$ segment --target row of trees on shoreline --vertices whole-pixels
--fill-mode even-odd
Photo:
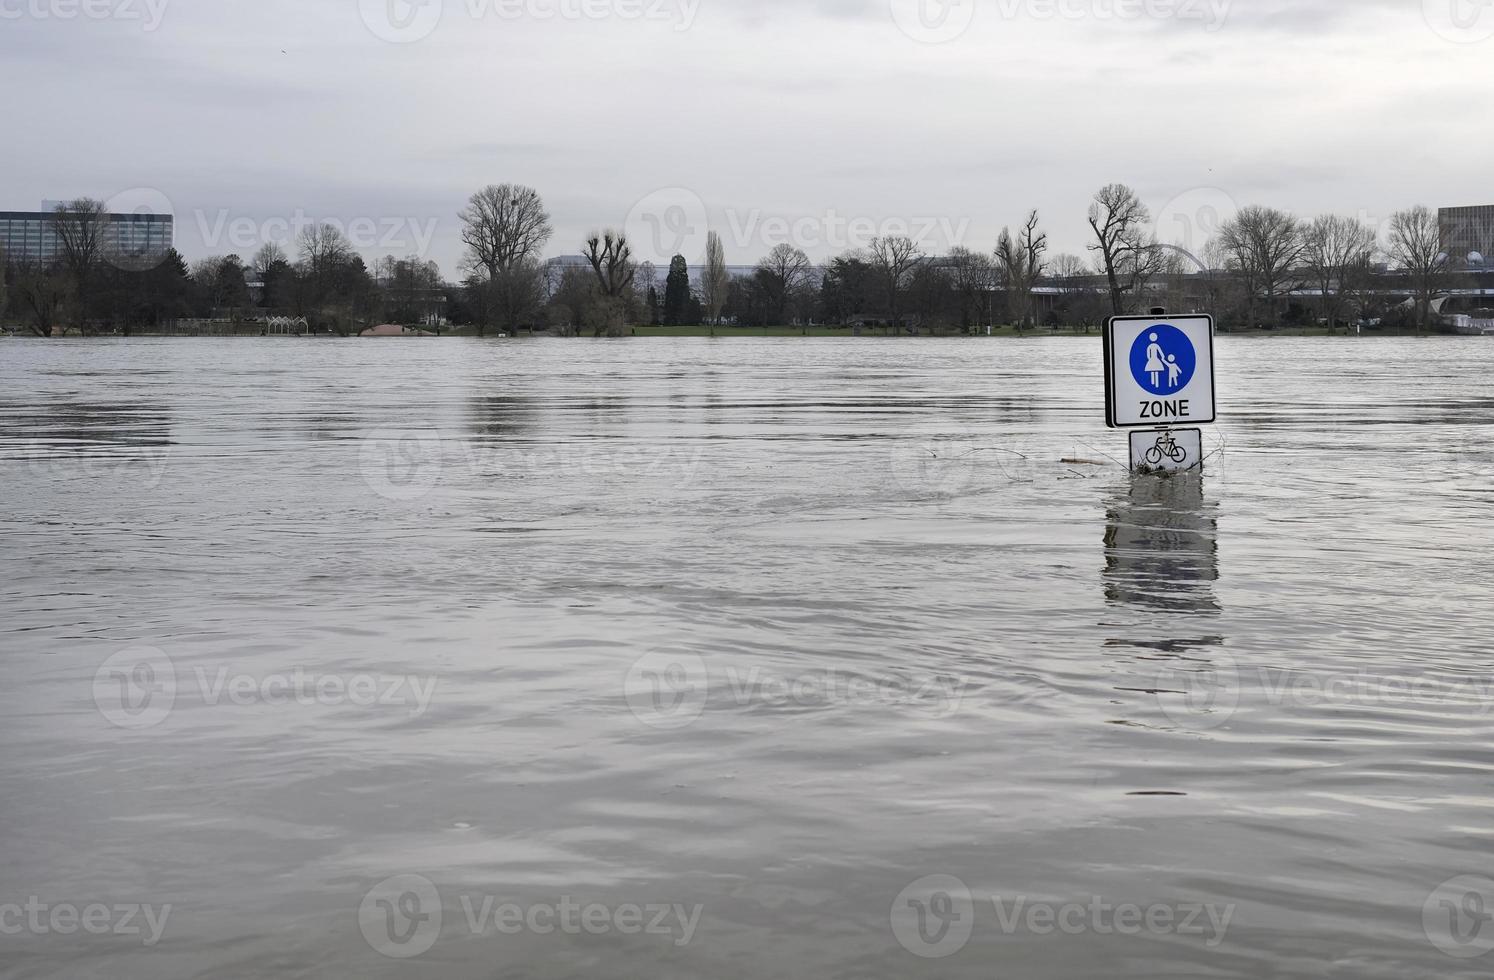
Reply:
[[[313,224],[298,235],[293,258],[278,244],[266,243],[247,261],[236,254],[187,262],[174,250],[151,256],[109,254],[104,204],[84,198],[58,207],[52,218],[59,253],[51,262],[9,259],[0,286],[0,315],[44,337],[60,326],[129,332],[183,318],[278,313],[304,317],[313,328],[346,334],[377,322],[445,322],[485,331],[617,335],[637,324],[740,326],[832,324],[879,325],[892,332],[966,330],[988,323],[1084,327],[1149,305],[1184,276],[1192,275],[1192,294],[1169,305],[1203,301],[1227,325],[1274,326],[1312,315],[1329,326],[1394,311],[1374,282],[1386,264],[1399,269],[1413,300],[1399,315],[1421,330],[1430,326],[1434,298],[1452,276],[1434,212],[1421,206],[1393,214],[1384,236],[1362,220],[1330,214],[1305,222],[1274,208],[1250,205],[1224,222],[1199,256],[1155,240],[1150,212],[1131,187],[1111,183],[1094,194],[1087,211],[1091,256],[1052,255],[1037,210],[1001,233],[991,254],[956,246],[932,256],[907,236],[880,236],[817,267],[803,250],[778,244],[746,275],[729,274],[720,235],[709,232],[693,278],[688,257],[676,254],[664,275],[650,262],[636,260],[626,234],[610,228],[586,236],[577,259],[545,261],[543,251],[554,236],[550,216],[537,189],[502,183],[476,191],[461,212],[462,282],[447,284],[433,261],[387,256],[369,267],[337,227]],[[1042,313],[1035,297],[1047,293]],[[1309,304],[1297,292],[1313,290]]]
[[[547,267],[538,256],[552,232],[539,193],[532,188],[501,184],[479,191],[463,215],[469,296],[491,290],[503,300],[486,305],[503,313],[495,325],[509,331],[538,325],[555,332],[620,333],[627,323],[766,325],[880,323],[895,333],[909,326],[934,331],[1000,321],[1027,328],[1037,325],[1034,291],[1043,283],[1061,283],[1065,301],[1052,305],[1045,324],[1091,326],[1109,315],[1134,312],[1155,298],[1154,282],[1197,272],[1212,309],[1237,326],[1274,326],[1305,313],[1301,302],[1294,313],[1289,296],[1304,287],[1315,290],[1317,319],[1331,326],[1378,312],[1388,314],[1394,304],[1374,299],[1374,278],[1382,262],[1405,271],[1415,296],[1410,318],[1420,330],[1430,326],[1433,296],[1449,281],[1450,265],[1442,250],[1436,213],[1421,205],[1392,215],[1384,243],[1376,229],[1360,219],[1328,214],[1305,222],[1277,209],[1250,205],[1223,223],[1200,257],[1157,241],[1151,230],[1151,214],[1134,190],[1119,182],[1099,189],[1087,209],[1092,265],[1074,255],[1048,256],[1048,238],[1034,209],[1016,229],[1004,228],[989,256],[958,245],[935,257],[905,236],[881,236],[816,268],[802,250],[784,243],[773,248],[747,276],[728,276],[720,236],[709,231],[697,280],[689,279],[687,257],[675,255],[662,285],[651,262],[634,263],[626,236],[615,229],[594,233],[583,243],[584,266]],[[501,269],[477,260],[503,241],[520,242]],[[1099,289],[1081,283],[1088,277],[1104,281]],[[510,202],[507,213],[493,207],[494,200]]]

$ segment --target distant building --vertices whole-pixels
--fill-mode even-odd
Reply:
[[[109,253],[130,256],[159,255],[174,246],[174,216],[144,213],[109,213],[102,247]],[[57,258],[62,251],[54,227],[54,212],[0,211],[0,246],[8,260],[36,260],[46,262]]]
[[[1440,208],[1438,212],[1440,236],[1443,250],[1453,265],[1459,267],[1471,266],[1488,268],[1490,262],[1494,260],[1494,205],[1464,207]]]

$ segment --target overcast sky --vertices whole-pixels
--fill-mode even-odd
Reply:
[[[542,192],[556,227],[548,254],[575,253],[588,230],[626,226],[644,257],[700,259],[706,225],[723,233],[729,262],[748,263],[787,240],[821,261],[879,232],[910,232],[933,254],[955,243],[989,250],[1002,227],[1038,208],[1055,252],[1084,253],[1086,201],[1104,182],[1130,182],[1154,209],[1161,238],[1198,248],[1220,211],[1257,202],[1308,215],[1330,210],[1380,219],[1401,206],[1494,203],[1494,128],[1487,125],[1494,84],[1494,4],[1486,0],[475,0],[94,0],[0,0],[0,75],[7,97],[1,209],[36,209],[43,200],[87,196],[172,208],[178,247],[189,257],[253,250],[301,221],[332,220],[347,228],[367,257],[422,252],[454,277],[460,255],[458,209],[484,183],[525,182]]]

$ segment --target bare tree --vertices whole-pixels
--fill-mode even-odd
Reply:
[[[383,307],[382,316],[391,322],[432,322],[439,311],[441,279],[439,269],[435,262],[421,259],[418,255],[413,254],[401,259],[388,254],[376,264],[377,284],[382,293]]]
[[[538,260],[527,257],[510,264],[498,272],[496,278],[484,280],[491,293],[490,311],[507,331],[514,334],[521,326],[533,324],[543,300],[545,289],[545,270]]]
[[[967,329],[972,326],[975,315],[979,315],[981,303],[995,285],[995,267],[990,257],[962,246],[954,246],[949,250],[948,261],[951,283],[957,297],[962,328]]]
[[[52,230],[58,244],[60,259],[72,278],[77,300],[80,321],[86,321],[91,293],[92,280],[108,244],[107,240],[109,219],[107,207],[103,202],[84,197],[56,206],[52,214]]]
[[[633,284],[634,288],[642,299],[646,299],[648,290],[652,289],[657,290],[659,283],[658,269],[652,261],[644,261],[637,264]]]
[[[653,262],[647,260],[637,263],[631,290],[632,300],[636,307],[645,311],[645,319],[652,324],[659,323],[662,316],[665,290],[660,289],[661,282],[657,267]]]
[[[469,268],[484,270],[490,280],[496,280],[500,273],[523,261],[538,258],[538,252],[553,234],[548,216],[538,191],[526,186],[512,184],[488,185],[474,194],[459,215],[463,224],[462,239],[467,249],[466,262]]]
[[[1155,251],[1158,266],[1155,278],[1160,280],[1163,291],[1163,297],[1159,304],[1167,309],[1178,311],[1185,309],[1189,301],[1187,276],[1194,266],[1181,249],[1158,247]]]
[[[1297,272],[1306,244],[1304,230],[1300,222],[1286,212],[1259,206],[1251,206],[1243,209],[1221,228],[1220,241],[1230,258],[1231,267],[1241,275],[1246,291],[1247,323],[1253,323],[1255,298],[1264,296],[1270,323],[1276,324],[1276,298],[1296,283]]]
[[[597,301],[599,293],[592,271],[573,266],[555,266],[556,271],[548,300],[546,319],[550,326],[567,334],[580,324],[581,318],[586,309]]]
[[[1339,308],[1345,316],[1357,321],[1365,319],[1374,303],[1376,296],[1374,288],[1374,266],[1380,245],[1377,239],[1370,249],[1362,254],[1359,258],[1344,269],[1339,281],[1338,292]]]
[[[702,298],[712,325],[719,325],[722,308],[725,304],[730,286],[730,278],[726,268],[723,244],[718,233],[710,231],[707,236],[705,259],[701,279]]]
[[[895,332],[901,331],[899,315],[900,299],[908,284],[913,268],[923,254],[912,240],[904,236],[883,236],[873,238],[868,247],[869,264],[880,279],[886,294],[889,318]]]
[[[1082,257],[1069,253],[1060,253],[1049,262],[1048,274],[1060,291],[1057,310],[1069,325],[1083,328],[1087,331],[1092,324],[1101,319],[1111,310],[1112,300],[1108,290],[1103,291],[1084,282],[1085,278],[1095,275],[1095,271]]]
[[[1038,229],[1039,217],[1037,210],[1032,210],[1016,237],[1012,236],[1008,228],[1004,228],[998,240],[995,256],[996,267],[1000,278],[1007,291],[1009,311],[1018,327],[1030,325],[1032,320],[1032,291],[1045,269],[1044,255],[1047,249],[1047,235]]]
[[[334,274],[353,257],[353,248],[343,234],[336,226],[326,223],[307,226],[296,239],[304,278],[310,288],[310,302],[312,306],[319,305],[327,297]]]
[[[1448,273],[1448,256],[1442,249],[1437,214],[1425,206],[1419,205],[1410,209],[1397,212],[1391,216],[1388,249],[1392,261],[1411,275],[1414,287],[1418,330],[1425,330],[1429,325],[1432,299]]]
[[[25,308],[29,315],[28,327],[37,337],[51,337],[60,309],[67,299],[69,284],[64,275],[54,267],[33,259],[23,259],[14,265],[14,286],[18,299],[18,305]]]
[[[994,257],[998,283],[1006,294],[1008,320],[1013,319],[1016,314],[1016,296],[1022,289],[1025,278],[1025,272],[1023,268],[1024,254],[1010,233],[1009,228],[1003,227],[995,249]]]
[[[205,281],[215,275],[218,267],[222,260],[222,256],[212,256],[196,260],[189,266],[189,276],[200,285]]]
[[[780,243],[759,263],[756,270],[760,281],[766,289],[776,323],[782,325],[787,323],[786,315],[790,302],[810,287],[813,274],[812,264],[804,252],[786,243]]]
[[[1092,275],[1092,270],[1081,257],[1069,253],[1062,253],[1054,257],[1049,267],[1049,273],[1053,278],[1064,279],[1072,279]]]
[[[626,325],[628,313],[626,301],[636,274],[636,266],[631,257],[631,248],[624,233],[609,229],[589,236],[585,244],[585,255],[594,273],[600,293],[599,297],[592,299],[580,311],[580,319],[583,325],[590,327],[596,336],[619,336]]]
[[[535,310],[546,286],[538,254],[553,233],[540,193],[527,186],[507,183],[487,186],[473,194],[459,216],[462,223],[462,239],[466,249],[462,266],[481,278],[468,280],[470,290],[487,292],[480,305],[484,315],[478,319],[479,335],[495,316],[512,332]]]
[[[197,260],[190,265],[189,276],[196,285],[206,307],[210,310],[216,309],[223,306],[220,270],[224,261],[223,256],[212,256]]]
[[[603,232],[590,234],[585,243],[585,254],[596,276],[603,295],[611,299],[621,299],[633,282],[636,268],[631,259],[631,248],[624,233],[608,229]]]
[[[1029,288],[1042,278],[1046,269],[1045,255],[1047,250],[1047,235],[1039,229],[1039,212],[1035,209],[1030,212],[1019,239],[1019,244],[1025,255],[1029,278]]]
[[[946,314],[955,295],[952,277],[949,270],[944,264],[925,258],[916,264],[910,277],[907,291],[910,305],[918,319],[920,331],[933,336],[946,321]]]
[[[1317,217],[1306,229],[1302,262],[1312,274],[1320,292],[1322,313],[1331,333],[1336,326],[1347,294],[1352,294],[1366,272],[1376,245],[1376,234],[1373,228],[1353,218],[1330,215]]]
[[[1201,272],[1205,306],[1220,316],[1233,318],[1243,310],[1245,293],[1243,285],[1230,269],[1233,264],[1231,254],[1219,237],[1213,237],[1206,242],[1201,259],[1203,268]]]
[[[266,276],[277,264],[287,262],[287,257],[285,251],[277,242],[265,242],[255,253],[251,261],[251,268],[256,277],[263,283]]]
[[[1088,247],[1099,256],[1098,266],[1107,277],[1113,315],[1127,313],[1128,302],[1143,292],[1148,282],[1159,270],[1162,257],[1158,255],[1154,238],[1146,231],[1151,219],[1149,211],[1128,185],[1117,183],[1104,186],[1096,194],[1088,211],[1088,222],[1096,237],[1096,243]]]

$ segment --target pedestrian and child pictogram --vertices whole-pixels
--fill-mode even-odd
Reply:
[[[1168,324],[1162,324],[1137,337],[1132,346],[1130,357],[1131,371],[1138,384],[1154,395],[1169,395],[1187,386],[1196,371],[1196,355],[1192,344],[1187,335]]]

